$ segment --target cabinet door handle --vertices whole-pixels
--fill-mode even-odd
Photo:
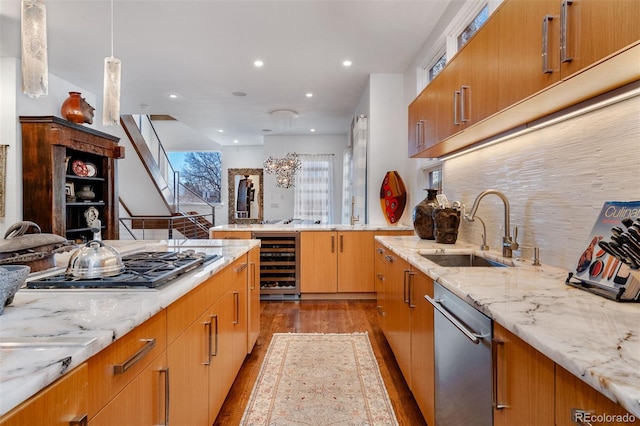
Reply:
[[[383,249],[379,247],[377,248],[376,249],[377,253],[382,254],[384,253],[384,249]]]
[[[419,123],[420,124],[419,131],[419,138],[420,146],[422,146],[426,145],[425,134],[424,136],[425,129],[424,131],[425,126],[425,122],[424,120],[420,120]]]
[[[170,386],[169,371],[169,367],[165,367],[158,370],[160,374],[164,374],[164,384],[165,388],[164,405],[165,403],[164,410],[164,426],[169,426],[169,420],[170,398]]]
[[[340,239],[339,243],[340,247],[340,251],[341,253],[344,252],[344,241],[343,237],[345,236],[341,235],[340,234]]]
[[[492,367],[493,375],[493,396],[492,401],[495,409],[503,409],[508,407],[510,405],[500,402],[499,394],[499,388],[505,386],[500,386],[499,365],[501,364],[499,361],[498,348],[504,348],[504,341],[496,339],[493,339],[492,351],[493,369]]]
[[[453,123],[456,127],[460,125],[460,123],[458,119],[458,100],[460,93],[460,91],[454,91],[453,106]]]
[[[251,284],[250,288],[252,291],[255,290],[256,286],[255,287],[256,281],[256,265],[255,263],[251,263],[251,276],[250,278]]]
[[[410,274],[410,270],[404,270],[403,273],[403,295],[404,303],[405,303],[409,304],[410,302],[408,292],[409,281],[408,277]]]
[[[234,319],[233,323],[234,325],[239,324],[239,294],[238,290],[233,292],[234,302]]]
[[[392,263],[394,262],[394,258],[393,257],[389,255],[385,255],[384,258],[388,263]]]
[[[202,323],[207,330],[208,328],[208,332],[206,334],[207,343],[206,344],[206,350],[205,361],[201,363],[203,364],[201,365],[210,365],[211,363],[212,343],[212,323],[213,322],[210,321]]]
[[[156,338],[150,339],[142,339],[139,341],[145,343],[143,347],[122,364],[116,364],[113,368],[114,374],[122,374],[126,372],[130,368],[147,354],[154,347],[156,343]]]
[[[331,253],[334,253],[335,251],[335,237],[333,234],[331,237]]]
[[[409,271],[408,295],[408,303],[410,308],[415,308],[414,299],[414,286],[415,274],[413,271]]]
[[[568,34],[568,10],[573,1],[571,0],[564,0],[561,4],[561,8],[560,23],[561,27],[560,32],[560,59],[562,63],[571,62],[572,58],[568,54],[568,44],[567,40]]]
[[[417,121],[416,124],[416,141],[415,143],[416,147],[420,147],[421,146],[420,139],[420,133],[421,121]]]
[[[210,321],[211,326],[210,331],[212,327],[213,329],[213,335],[214,335],[213,339],[209,339],[210,342],[215,342],[215,350],[212,350],[212,343],[210,343],[209,349],[210,357],[214,357],[217,356],[218,348],[218,335],[219,337],[218,328],[218,315],[212,315],[210,316],[211,322]]]
[[[236,272],[239,272],[237,273],[244,271],[248,266],[248,264],[246,263],[241,264],[239,267],[236,268]]]
[[[549,39],[549,22],[554,19],[552,15],[547,15],[543,18],[542,35],[542,70],[543,74],[552,73],[553,71],[549,66],[549,47],[548,43]]]
[[[88,414],[84,414],[82,415],[77,416],[69,421],[69,426],[87,426],[88,424]]]
[[[378,280],[383,281],[384,281],[384,277],[383,274],[379,273],[377,273],[376,276]]]
[[[471,102],[469,99],[469,111],[465,108],[467,102],[465,94],[468,90],[470,100],[471,92],[470,93],[471,86],[462,85],[460,92],[460,122],[462,123],[466,122],[470,120],[466,113],[468,112],[470,113],[471,106]]]

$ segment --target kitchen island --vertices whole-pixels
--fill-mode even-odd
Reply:
[[[253,240],[232,241],[210,240],[162,241],[105,241],[123,255],[139,251],[178,251],[193,250],[221,257],[181,276],[157,289],[68,289],[52,290],[22,289],[18,291],[12,304],[6,307],[0,321],[0,416],[6,413],[97,354],[104,350],[196,288],[259,245],[259,241]],[[63,271],[71,253],[56,255],[56,268],[34,274],[27,280]]]
[[[633,414],[638,419],[640,415],[640,303],[620,303],[588,293],[565,284],[568,271],[544,265],[544,251],[541,266],[534,266],[530,260],[517,258],[505,259],[495,252],[483,252],[477,247],[460,241],[453,245],[446,245],[411,237],[379,236],[376,241],[419,271],[438,283],[512,333],[560,366]],[[443,267],[425,258],[420,254],[473,252],[474,254],[513,265],[512,267]]]

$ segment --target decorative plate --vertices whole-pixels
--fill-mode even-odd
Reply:
[[[405,186],[402,179],[397,171],[389,171],[385,174],[380,191],[380,195],[381,207],[386,220],[390,224],[396,224],[401,217],[405,208],[407,195]]]
[[[97,170],[96,166],[93,163],[87,162],[86,161],[85,165],[87,169],[87,177],[95,177],[97,174]]]
[[[88,176],[88,169],[86,165],[83,161],[79,160],[74,160],[72,163],[72,170],[75,175],[79,176],[84,177]]]

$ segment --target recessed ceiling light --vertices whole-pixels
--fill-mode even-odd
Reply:
[[[315,132],[315,129],[313,128],[309,130],[311,131],[309,132]]]
[[[173,99],[177,98],[179,96],[176,94],[170,94],[169,97]]]
[[[261,60],[255,60],[254,62],[254,66],[259,68],[263,66],[264,64],[265,63]]]
[[[352,63],[350,60],[347,60],[343,61],[342,65],[345,67],[349,67],[353,64]]]
[[[236,139],[232,141],[234,142],[232,143],[238,143],[238,140]]]
[[[313,97],[313,93],[309,93],[311,92],[307,93],[306,92],[306,97],[310,98]]]
[[[216,130],[220,133],[224,133],[224,131],[225,130],[221,129]]]

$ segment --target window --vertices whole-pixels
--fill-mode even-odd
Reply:
[[[333,155],[328,154],[326,155],[299,155],[301,162],[301,166],[296,174],[294,190],[294,219],[310,220],[324,224],[332,223],[333,215]]]
[[[447,62],[447,56],[445,52],[429,70],[429,81],[433,80],[444,68]]]
[[[468,41],[482,26],[489,18],[489,6],[485,5],[482,9],[460,34],[457,39],[458,50],[464,46]]]
[[[196,203],[221,203],[222,165],[221,152],[216,151],[194,152],[174,152],[167,152],[171,168],[179,173],[179,198],[181,202]]]

